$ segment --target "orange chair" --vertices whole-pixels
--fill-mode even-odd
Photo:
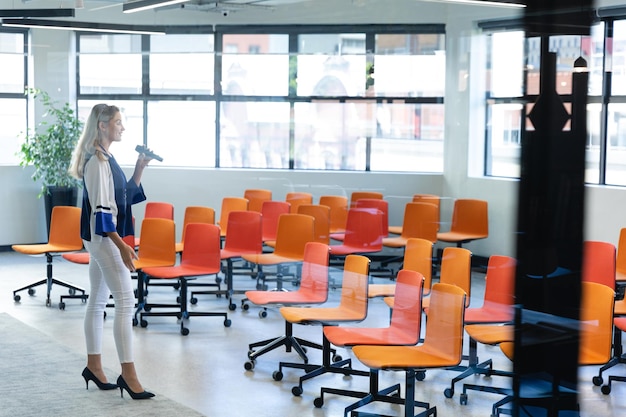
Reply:
[[[45,255],[47,264],[47,271],[46,278],[17,289],[13,291],[14,302],[20,302],[21,296],[17,293],[27,289],[30,296],[35,294],[35,287],[45,284],[47,288],[46,301],[46,306],[51,306],[50,292],[54,284],[62,286],[69,290],[69,295],[62,295],[60,299],[59,308],[63,310],[65,306],[64,298],[79,298],[84,302],[87,297],[84,289],[53,277],[53,257],[66,252],[82,251],[83,245],[80,233],[81,215],[81,208],[69,206],[56,206],[52,209],[49,236],[47,244],[32,244],[12,245],[12,249],[17,252],[29,255]]]
[[[515,259],[507,256],[493,255],[489,258],[485,280],[485,289],[482,306],[467,308],[465,314],[465,324],[487,324],[512,323],[514,316],[514,302],[516,263]],[[453,369],[462,372],[452,379],[450,387],[444,390],[444,395],[448,398],[453,398],[455,383],[472,375],[479,374],[488,375],[492,368],[492,359],[480,363],[477,354],[477,341],[470,337],[469,344],[468,366],[459,366]]]
[[[176,304],[153,303],[147,302],[144,306],[145,311],[140,313],[140,319],[141,327],[147,327],[148,323],[144,320],[144,316],[176,316],[180,321],[180,331],[182,335],[188,335],[189,330],[185,325],[185,320],[192,316],[215,316],[224,317],[224,326],[229,327],[231,323],[226,312],[209,312],[189,311],[187,303],[188,287],[188,281],[207,275],[217,275],[221,270],[220,248],[221,244],[220,231],[216,225],[205,223],[191,223],[187,225],[183,250],[180,263],[174,266],[146,267],[142,269],[143,273],[151,279],[177,280],[180,289]],[[159,312],[152,311],[156,309],[164,309],[175,309],[179,311]]]
[[[304,250],[306,243],[314,240],[314,218],[306,215],[288,213],[280,216],[278,226],[275,249],[272,253],[250,254],[244,254],[241,258],[258,266],[257,277],[257,289],[262,289],[267,290],[267,281],[276,281],[278,289],[282,291],[282,285],[285,279],[286,271],[289,265],[300,264],[303,260]],[[276,266],[276,270],[275,279],[268,278],[267,273],[262,267],[271,265]],[[297,272],[293,281],[297,283]]]
[[[144,218],[160,218],[165,219],[174,220],[174,208],[173,204],[165,202],[153,202],[151,201],[146,203],[145,208],[144,214]],[[135,247],[140,246],[140,236],[135,236]]]
[[[353,191],[350,196],[350,208],[355,208],[358,200],[363,199],[383,199],[384,195],[380,192],[366,191]]]
[[[382,214],[381,221],[382,219],[382,234],[385,238],[388,234],[388,201],[381,199],[375,199],[363,198],[356,201],[354,208],[367,208],[379,210]],[[331,239],[343,241],[345,236],[345,231],[341,233],[333,233],[330,235]]]
[[[284,201],[277,201],[269,200],[263,202],[261,210],[262,218],[262,237],[264,244],[270,247],[274,247],[278,228],[278,223],[279,217],[283,214],[290,213],[290,204]]]
[[[229,213],[228,222],[228,233],[225,237],[223,247],[220,252],[220,257],[222,261],[226,261],[225,278],[227,288],[226,295],[229,301],[229,310],[234,311],[237,305],[232,301],[232,296],[237,293],[244,293],[245,291],[236,291],[234,288],[233,277],[235,269],[235,262],[241,261],[244,254],[260,254],[263,252],[262,235],[262,218],[261,213],[250,211],[233,211]],[[215,294],[215,291],[192,291],[190,300],[191,304],[196,304],[198,300],[196,296],[200,294]],[[254,273],[252,268],[245,265],[238,269],[247,271],[251,275]]]
[[[235,211],[248,211],[248,201],[246,198],[236,197],[224,197],[222,200],[220,213],[219,222],[221,237],[223,238],[227,235],[227,231],[229,216],[230,212]]]
[[[449,231],[437,233],[437,240],[444,242],[454,243],[459,247],[474,240],[487,238],[489,233],[488,222],[488,204],[486,200],[470,199],[457,199],[454,204],[451,223]]]
[[[463,329],[465,305],[465,292],[458,287],[446,284],[437,283],[432,285],[431,296],[431,307],[426,325],[424,343],[414,346],[372,346],[362,345],[353,347],[353,352],[357,359],[370,369],[370,392],[364,398],[345,408],[344,415],[357,415],[355,410],[373,402],[378,401],[395,404],[404,404],[404,416],[413,416],[415,406],[427,409],[422,415],[436,415],[436,407],[431,407],[429,403],[415,401],[415,382],[425,369],[452,367],[459,364],[462,358],[463,342]],[[379,390],[379,370],[403,370],[405,374],[405,398],[401,397],[400,384]]]
[[[611,243],[599,241],[583,241],[583,252],[581,270],[581,277],[582,281],[595,282],[605,285],[614,290],[616,289],[616,247]]]
[[[298,207],[298,214],[303,214],[312,216],[315,220],[315,241],[326,244],[330,244],[330,208],[327,206],[317,204],[303,204]]]
[[[392,248],[401,248],[405,246],[407,239],[414,238],[420,238],[428,240],[434,243],[437,241],[437,231],[439,227],[437,209],[433,204],[419,203],[407,203],[405,206],[402,229],[400,236],[384,238],[382,242],[384,246]]]
[[[423,287],[424,277],[418,272],[404,269],[399,271],[397,278],[396,291],[396,309],[393,310],[389,327],[373,328],[338,326],[325,326],[323,330],[324,338],[337,347],[350,347],[360,345],[414,345],[418,343],[420,337]],[[324,394],[332,394],[362,398],[366,393],[350,390],[322,387],[320,392],[320,396],[314,400],[314,405],[319,408],[324,405]],[[339,362],[332,363],[333,367],[351,365],[350,359]]]
[[[346,225],[345,237],[342,244],[330,245],[331,251],[331,256],[340,257],[350,254],[361,254],[378,252],[382,250],[383,231],[382,230],[382,211],[375,209],[353,208],[348,210],[348,215]]]
[[[198,223],[215,224],[215,213],[214,209],[210,207],[200,206],[189,206],[185,208],[181,241],[176,243],[176,252],[179,253],[183,251],[184,247],[184,243],[186,230],[186,226],[191,223]]]
[[[317,242],[306,243],[302,266],[301,285],[296,291],[285,292],[281,291],[246,291],[245,295],[249,302],[264,308],[258,315],[262,318],[266,316],[268,306],[316,305],[326,303],[328,296],[328,271],[329,249],[327,245]],[[308,359],[303,346],[321,349],[321,345],[293,336],[293,326],[291,322],[285,321],[285,335],[249,344],[248,355],[248,360],[244,365],[245,370],[253,370],[259,356],[283,346],[288,353],[293,348],[306,364]]]
[[[284,200],[290,204],[290,213],[294,214],[298,213],[298,206],[305,204],[313,204],[313,197],[311,193],[303,192],[288,192]]]
[[[270,190],[262,189],[245,189],[243,197],[248,200],[248,210],[253,211],[261,212],[262,208],[263,202],[266,201],[272,200],[272,193]]]
[[[350,255],[346,257],[343,274],[340,304],[336,306],[324,307],[283,307],[279,310],[286,321],[294,324],[311,325],[320,325],[324,326],[350,322],[359,322],[365,319],[367,315],[368,300],[367,291],[370,259],[361,255]],[[292,388],[292,395],[299,396],[303,393],[302,385],[304,381],[327,372],[357,375],[367,375],[367,373],[350,368],[350,361],[345,362],[335,354],[331,363],[332,350],[327,338],[323,338],[322,353],[323,363],[319,365],[304,363],[280,362],[278,370],[273,373],[274,380],[279,381],[283,378],[283,368],[293,368],[305,370],[305,375],[301,376],[298,385]]]
[[[626,228],[620,229],[619,239],[617,247],[616,262],[616,280],[618,284],[626,284]]]
[[[418,272],[424,277],[423,292],[423,297],[429,296],[432,280],[432,265],[433,243],[424,239],[412,238],[407,240],[402,265],[402,270],[409,270]],[[369,284],[368,294],[370,298],[379,297],[386,297],[385,302],[393,309],[393,298],[396,291],[394,282],[389,284]]]
[[[142,240],[138,249],[138,258],[133,262],[137,273],[137,306],[133,322],[135,326],[139,323],[138,315],[143,311],[145,304],[145,300],[146,290],[149,284],[149,279],[143,271],[144,268],[166,266],[173,266],[176,262],[175,239],[175,224],[173,220],[158,218],[145,218],[141,225],[141,232]]]
[[[328,206],[330,209],[330,233],[341,233],[345,231],[346,225],[348,206],[348,199],[344,196],[325,195],[320,197],[318,204]]]
[[[455,247],[447,247],[443,249],[440,271],[439,282],[457,286],[464,290],[466,294],[466,307],[469,307],[471,298],[471,261],[472,253],[468,249]],[[426,314],[428,314],[430,299],[426,298],[423,302],[423,308]]]
[[[432,194],[414,194],[411,201],[413,203],[422,203],[434,205],[436,209],[436,215],[438,227],[437,232],[439,231],[440,215],[440,197],[436,195]],[[388,230],[390,234],[402,235],[402,226],[389,226]]]

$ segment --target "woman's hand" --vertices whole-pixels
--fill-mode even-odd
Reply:
[[[135,272],[135,268],[133,260],[138,259],[135,249],[128,245],[124,243],[120,248],[121,256],[124,264],[131,272]]]

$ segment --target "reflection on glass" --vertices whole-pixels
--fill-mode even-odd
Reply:
[[[290,118],[289,103],[275,102],[222,102],[220,121],[220,167],[234,168],[238,167],[255,168],[289,168],[289,134]]]
[[[365,56],[344,55],[340,56],[306,55],[299,55],[297,69],[298,73],[297,86],[297,95],[302,96],[332,97],[343,96],[363,96],[365,92],[365,76],[366,60]]]
[[[522,104],[496,104],[488,105],[487,138],[487,162],[486,175],[516,178],[520,176],[520,160],[521,120]]]
[[[19,161],[16,155],[24,139],[22,132],[27,132],[26,97],[17,99],[0,99],[0,127],[1,125],[0,134],[0,165],[17,165]]]
[[[121,142],[115,144],[114,148],[111,148],[111,152],[114,156],[120,165],[134,166],[137,159],[137,154],[134,149],[139,144],[143,144],[143,116],[142,101],[136,101],[116,100],[104,102],[109,105],[114,105],[120,108],[123,118],[123,123],[125,130],[123,133]],[[78,103],[78,116],[81,120],[86,121],[90,113],[93,106],[103,102],[102,100],[80,100]],[[156,154],[160,152],[155,149]]]
[[[490,89],[490,97],[520,97],[523,93],[524,46],[524,31],[513,31],[511,32],[494,33],[490,36],[491,46],[488,59],[487,68],[487,74],[488,78],[487,83]],[[529,62],[529,68],[533,66],[532,62]]]
[[[622,103],[609,105],[607,136],[607,156],[606,179],[606,184],[615,185],[626,185],[626,104]],[[591,149],[595,149],[592,145]]]

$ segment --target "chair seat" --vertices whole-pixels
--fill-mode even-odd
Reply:
[[[396,284],[370,284],[368,287],[368,298],[383,297],[394,297]]]
[[[79,264],[89,264],[90,258],[90,256],[88,252],[75,252],[71,253],[65,253],[61,256],[65,259],[71,262]]]
[[[626,315],[626,297],[625,299],[619,300],[615,300],[614,309],[614,315],[617,316],[622,316]]]
[[[286,321],[293,323],[319,323],[357,321],[363,320],[363,312],[346,309],[341,309],[337,307],[330,307],[326,308],[320,307],[315,309],[314,313],[305,308],[293,307],[282,307],[280,310],[281,315],[285,318]]]
[[[292,263],[301,262],[302,259],[288,257],[274,254],[275,253],[263,253],[261,254],[245,254],[241,257],[246,260],[250,262],[254,263],[258,265],[272,265],[288,263]]]
[[[407,238],[399,236],[397,237],[393,237],[383,238],[382,242],[383,246],[397,248],[405,247],[407,243],[408,238]]]
[[[489,236],[485,234],[470,234],[455,232],[440,232],[436,234],[439,241],[450,242],[460,242],[481,239],[487,238]]]
[[[146,268],[155,267],[159,267],[172,266],[172,264],[171,263],[167,263],[163,260],[155,259],[139,259],[134,261],[135,270],[136,269],[140,269],[144,270]]]
[[[388,228],[388,232],[391,234],[396,234],[401,235],[403,227],[401,226],[389,226]]]
[[[184,242],[177,242],[175,245],[175,249],[177,253],[179,253],[183,251],[184,247]]]
[[[17,252],[24,254],[31,255],[39,255],[47,253],[68,252],[74,251],[78,251],[82,250],[82,244],[78,248],[77,246],[45,243],[47,244],[18,245],[12,245],[12,249]]]
[[[353,352],[363,364],[370,368],[385,369],[427,368],[450,367],[460,364],[460,357],[442,355],[437,349],[433,349],[429,346],[419,345],[417,346],[354,346]]]
[[[162,279],[175,279],[183,277],[192,277],[217,274],[222,270],[219,268],[207,268],[182,265],[175,265],[177,266],[161,267],[156,268],[144,267],[143,272],[150,277]]]
[[[465,313],[465,323],[480,323],[484,324],[493,323],[503,323],[512,322],[514,318],[514,308],[511,306],[495,304],[495,303],[484,304],[484,307],[474,308],[468,308]]]
[[[376,246],[371,248],[361,247],[356,247],[348,245],[343,244],[341,245],[330,245],[330,251],[331,255],[339,255],[339,256],[352,254],[380,252],[382,247]]]
[[[616,281],[624,283],[625,281],[626,283],[626,271],[616,271]]]
[[[328,339],[332,341],[343,340],[350,340],[350,346],[365,345],[415,345],[418,341],[418,334],[408,334],[400,329],[391,327],[379,328],[347,328],[339,326],[328,326],[324,328],[324,333]],[[339,344],[338,346],[347,346]]]
[[[246,291],[245,294],[246,298],[251,302],[257,305],[277,304],[290,305],[315,304],[324,303],[327,298],[326,294],[320,292],[294,291],[284,292],[286,291]]]
[[[491,345],[496,345],[503,342],[510,342],[514,341],[514,325],[497,325],[471,324],[465,326],[465,330],[471,338],[482,344]]]

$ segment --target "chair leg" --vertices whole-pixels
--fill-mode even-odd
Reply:
[[[457,366],[448,369],[453,370],[461,371],[461,373],[452,379],[451,382],[450,387],[444,390],[444,394],[446,398],[452,398],[454,395],[456,383],[468,377],[476,374],[489,375],[493,374],[492,363],[491,358],[478,364],[477,347],[477,343],[474,339],[470,338],[469,343],[469,349],[468,366]]]
[[[598,375],[593,377],[592,381],[595,386],[599,386],[603,384],[603,378],[602,376],[603,372],[609,369],[618,364],[622,363],[626,363],[626,355],[623,354],[622,343],[622,333],[620,329],[614,326],[613,331],[613,357],[605,364],[598,370]],[[610,391],[610,382],[601,388],[603,392],[607,389],[607,395]]]

